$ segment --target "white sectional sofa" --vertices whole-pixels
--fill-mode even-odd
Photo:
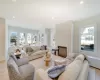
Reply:
[[[63,73],[59,76],[58,80],[87,80],[88,78],[89,65],[87,59],[86,61],[84,55],[80,54],[82,55],[78,55],[72,63],[68,65]],[[42,70],[44,69],[40,69],[36,71],[36,80],[53,80],[49,77],[48,76],[47,71]]]
[[[25,49],[27,56],[28,54],[28,58],[30,61],[44,56],[46,53],[47,52],[49,51],[44,49],[46,48],[42,49],[41,50],[41,46],[26,46],[25,48],[24,46],[24,51]]]
[[[25,51],[26,56],[30,61],[44,56],[46,52],[47,52],[49,51],[42,48],[41,50],[41,46],[31,46],[27,45],[22,47],[16,46],[9,47],[8,52],[9,55],[13,54],[14,52],[15,54],[16,49],[19,49],[21,51],[23,47],[23,49],[24,53]],[[23,53],[22,52],[22,54],[23,54]]]

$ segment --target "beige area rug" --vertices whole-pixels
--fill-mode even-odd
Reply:
[[[95,80],[95,69],[91,68],[90,67],[89,72],[88,80]]]

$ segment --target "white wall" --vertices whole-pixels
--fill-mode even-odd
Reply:
[[[51,29],[47,28],[45,28],[45,32],[47,45],[49,47],[51,47]]]
[[[10,20],[6,19],[6,24],[9,26],[17,27],[15,26],[28,29],[38,30],[43,27],[41,26],[43,25],[37,24],[36,24],[32,25],[34,24],[30,25],[32,24],[27,24],[18,22],[13,19],[14,20]]]
[[[55,28],[51,28],[51,47],[53,48],[57,47],[55,46],[55,42],[53,44],[53,38],[55,40]]]
[[[66,46],[67,48],[68,53],[72,52],[72,33],[73,25],[72,21],[69,21],[64,23],[58,24],[56,26],[56,30],[55,37],[56,45],[59,46]]]
[[[82,27],[89,25],[96,24],[97,32],[96,30],[97,36],[97,52],[93,53],[88,53],[88,52],[84,54],[86,54],[91,56],[95,56],[100,57],[100,15],[96,15],[98,16],[91,17],[83,20],[77,21],[74,22],[74,26],[73,39],[73,52],[77,52],[76,53],[78,52],[79,54],[79,41],[80,43],[79,38],[79,34],[80,36],[79,32],[79,28]]]
[[[5,23],[5,19],[1,18],[0,19],[0,61],[5,60],[5,25],[6,27]]]

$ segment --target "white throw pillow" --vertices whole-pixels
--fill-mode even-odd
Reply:
[[[80,54],[78,53],[69,53],[68,57],[70,58],[74,58],[74,59]]]
[[[85,57],[83,54],[78,55],[75,59],[75,60],[79,60],[83,61]]]
[[[67,64],[67,60],[65,59],[63,60],[55,60],[54,63],[55,66],[62,65],[66,65]]]

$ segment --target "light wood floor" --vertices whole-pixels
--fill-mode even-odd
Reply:
[[[97,78],[94,80],[100,80],[100,70],[96,69],[95,70],[96,74],[95,78]]]
[[[9,80],[7,68],[7,66],[5,62],[0,62],[0,80]],[[95,68],[90,67],[92,68],[91,69],[95,70],[95,75],[94,73],[95,77],[95,80],[100,80],[100,70]]]
[[[9,80],[8,74],[7,67],[5,62],[0,62],[0,80]]]

